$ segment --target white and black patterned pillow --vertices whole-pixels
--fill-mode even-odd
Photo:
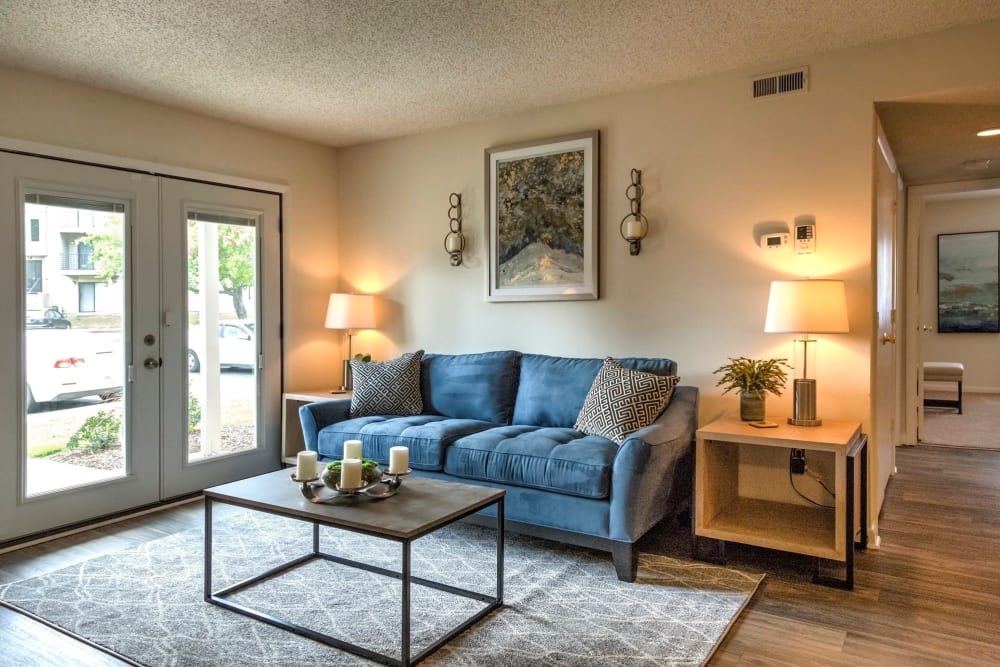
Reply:
[[[604,362],[589,391],[573,428],[586,434],[599,435],[621,444],[628,435],[653,423],[666,406],[679,380],[678,376],[666,376],[628,369],[609,357]]]
[[[355,360],[350,361],[354,385],[350,413],[350,418],[377,415],[405,416],[421,414],[423,407],[420,378],[421,364],[423,349],[412,353],[406,353],[395,359],[384,362],[363,362]]]

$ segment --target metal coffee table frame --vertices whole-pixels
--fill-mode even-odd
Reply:
[[[308,638],[386,665],[404,666],[417,664],[453,638],[476,623],[503,603],[504,496],[500,495],[495,501],[475,506],[443,523],[410,538],[400,538],[384,534],[376,530],[363,530],[316,518],[308,519],[283,511],[263,508],[258,504],[238,502],[230,498],[214,497],[208,491],[205,495],[204,601],[208,602]],[[224,598],[261,581],[273,577],[315,559],[322,559],[386,576],[402,581],[401,608],[401,655],[398,659],[267,613],[231,601]],[[243,507],[254,510],[313,523],[311,552],[240,582],[217,591],[212,592],[212,519],[214,502]],[[497,505],[496,596],[456,587],[412,575],[411,543],[420,537],[477,512],[491,505]],[[488,603],[485,607],[449,631],[437,641],[411,657],[410,615],[411,587],[414,583],[456,595]],[[356,532],[400,543],[402,551],[402,567],[400,572],[321,552],[319,534],[320,525]]]

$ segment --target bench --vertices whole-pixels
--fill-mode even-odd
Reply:
[[[923,363],[923,382],[953,382],[957,384],[957,399],[946,399],[924,398],[924,407],[941,407],[957,409],[959,415],[963,412],[962,404],[964,365],[958,362],[935,362],[929,361]]]

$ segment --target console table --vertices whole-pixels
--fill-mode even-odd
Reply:
[[[868,462],[867,436],[861,433],[859,422],[825,421],[821,427],[806,427],[781,424],[774,428],[759,429],[735,418],[722,418],[697,430],[695,513],[695,557],[705,560],[724,560],[725,542],[729,541],[817,557],[815,583],[852,590],[854,585],[854,549],[867,547]],[[779,502],[740,495],[740,461],[752,453],[753,448],[805,449],[807,460],[809,452],[831,452],[835,460],[832,508],[817,507],[806,502]],[[842,562],[846,565],[846,578],[839,579],[821,575],[819,568],[820,558]],[[717,556],[706,556],[699,538],[717,539]],[[860,461],[860,482],[856,485],[856,462]],[[858,509],[855,495],[860,496]]]

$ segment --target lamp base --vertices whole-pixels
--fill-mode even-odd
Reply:
[[[343,384],[340,388],[340,393],[345,393],[353,390],[353,383],[352,370],[350,364],[350,358],[343,360]]]
[[[816,379],[794,379],[793,416],[787,419],[790,425],[813,427],[822,425],[822,420],[816,417]]]

